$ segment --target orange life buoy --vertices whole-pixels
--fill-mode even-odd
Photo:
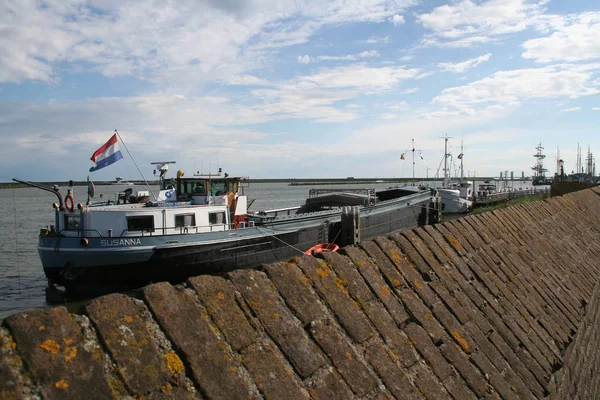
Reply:
[[[73,198],[72,194],[69,193],[65,198],[65,208],[70,211],[73,212],[75,208],[74,198]],[[70,206],[69,204],[70,201]]]
[[[323,252],[335,252],[339,250],[339,246],[333,243],[322,243],[324,244],[319,244],[312,247],[307,250],[304,254],[307,255],[312,255],[317,254]]]

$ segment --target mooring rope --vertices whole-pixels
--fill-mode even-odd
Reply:
[[[273,235],[263,231],[258,227],[256,226],[254,227],[261,233],[266,234],[269,236],[270,236],[284,244],[296,250],[302,254],[304,254],[305,253],[301,250],[286,242],[281,239],[280,239]]]
[[[19,255],[18,237],[17,222],[17,211],[16,207],[17,207],[15,194],[15,190],[13,187],[12,191],[13,197],[13,208],[15,232],[15,244],[16,260],[18,272],[18,285],[19,295],[22,295],[21,284],[20,264]]]

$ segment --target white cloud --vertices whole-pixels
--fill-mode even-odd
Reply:
[[[405,55],[407,56],[403,56],[399,59],[402,61],[406,61],[404,62],[414,59],[415,56],[413,55]]]
[[[403,81],[409,79],[413,79],[419,75],[420,70],[415,68],[408,69],[400,67],[385,67],[377,68],[358,63],[353,65],[331,69],[322,69],[315,74],[310,76],[302,77],[301,82],[308,83],[323,88],[356,88],[361,90],[376,91],[391,89],[398,85]]]
[[[453,63],[439,63],[438,66],[444,71],[452,72],[457,73],[463,73],[472,68],[473,68],[482,63],[489,60],[492,54],[490,53],[485,54],[485,55],[464,61],[465,62]]]
[[[581,110],[581,107],[570,107],[572,108],[567,108],[560,110],[563,113],[565,113],[579,111]]]
[[[584,65],[563,64],[534,69],[526,69],[507,71],[501,71],[481,80],[476,81],[464,86],[449,88],[444,90],[432,100],[433,103],[463,110],[474,110],[475,106],[488,104],[509,105],[517,105],[520,101],[528,99],[565,97],[572,98],[600,94],[600,82],[597,78],[600,68],[600,63]]]
[[[536,18],[542,14],[545,10],[544,6],[548,0],[529,1],[525,0],[490,0],[479,3],[468,0],[462,0],[455,3],[437,7],[430,12],[418,15],[417,19],[426,29],[430,29],[434,33],[424,40],[422,45],[427,46],[435,45],[439,46],[464,47],[477,43],[484,43],[490,41],[492,36],[520,32],[537,23]]]
[[[401,25],[405,23],[405,20],[403,16],[399,14],[395,14],[391,19],[392,23],[396,26]]]
[[[298,55],[297,60],[299,63],[306,64],[310,63],[311,59],[308,55],[303,55],[305,56],[299,56]]]
[[[572,62],[596,59],[600,59],[600,12],[587,12],[582,14],[574,16],[568,16],[552,22],[551,27],[554,31],[550,36],[541,38],[530,39],[523,44],[524,51],[522,55],[524,58],[533,59],[537,62],[542,62],[565,61]]]
[[[387,44],[391,42],[389,36],[382,37],[378,37],[374,36],[375,37],[371,37],[365,41],[366,43],[371,44],[376,44],[378,43]]]
[[[96,1],[92,5],[84,0],[67,0],[63,1],[47,1],[41,6],[36,2],[4,2],[0,4],[0,23],[3,33],[0,37],[0,82],[21,82],[27,80],[51,81],[56,78],[56,66],[60,63],[76,64],[89,71],[98,71],[107,76],[132,75],[147,79],[178,81],[222,79],[226,80],[232,75],[247,75],[250,71],[261,68],[277,48],[305,42],[326,25],[353,22],[384,22],[416,2],[416,0],[335,0],[327,2],[308,0],[303,2],[266,0],[258,2],[230,2],[185,0],[158,5],[142,0],[126,2]]]
[[[355,60],[375,57],[379,56],[379,52],[376,50],[370,50],[368,51],[364,51],[360,53],[355,54],[351,54],[339,56],[333,56],[325,55],[316,57],[316,60],[320,61],[343,60],[348,60],[352,61]]]
[[[592,110],[596,111],[600,111],[600,107],[593,107]]]

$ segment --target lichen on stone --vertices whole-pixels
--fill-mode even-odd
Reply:
[[[184,366],[183,363],[179,357],[174,352],[170,352],[165,354],[165,361],[168,369],[171,373],[176,374],[180,373],[184,370]]]

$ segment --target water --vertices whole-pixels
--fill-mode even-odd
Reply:
[[[32,308],[49,307],[45,292],[47,285],[36,248],[39,229],[54,224],[54,211],[51,205],[58,200],[53,194],[34,188],[0,189],[0,251],[3,256],[0,260],[0,319],[17,312]],[[302,204],[313,186],[305,185],[289,186],[285,183],[252,183],[243,187],[250,200],[256,199],[249,211],[290,207]],[[96,186],[96,200],[101,193],[104,199],[113,199],[116,194],[129,186],[122,185]],[[389,183],[355,184],[345,185],[318,185],[314,188],[368,187],[380,190],[389,187]],[[75,202],[86,202],[85,187],[75,187],[74,192]],[[530,188],[532,183],[525,181],[508,182],[508,187],[521,188]],[[148,190],[143,186],[133,186],[134,193],[138,190]],[[158,194],[158,187],[152,187],[153,192]],[[66,187],[61,192],[66,194]]]

